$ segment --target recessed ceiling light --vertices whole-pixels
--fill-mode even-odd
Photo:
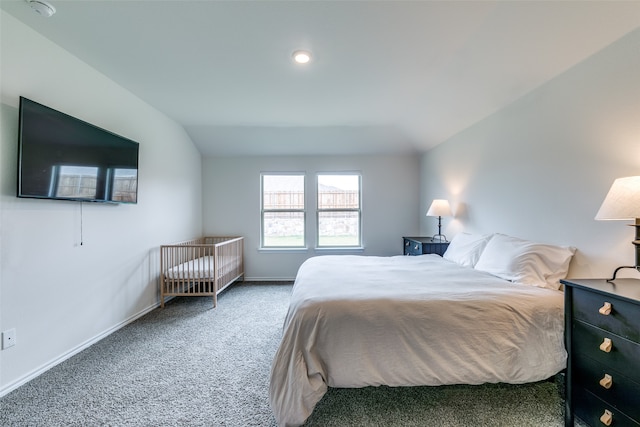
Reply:
[[[311,58],[311,53],[307,51],[302,50],[298,50],[293,53],[293,59],[295,63],[300,64],[305,64],[309,62]]]
[[[56,11],[55,7],[46,1],[44,0],[27,0],[29,6],[39,14],[45,17],[49,17],[53,15]]]

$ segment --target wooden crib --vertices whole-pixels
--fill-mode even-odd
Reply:
[[[244,273],[243,248],[244,237],[203,237],[196,239],[169,245],[161,245],[160,250],[161,257],[160,264],[161,272],[160,276],[161,284],[161,308],[165,303],[165,297],[174,296],[213,296],[213,306],[217,307],[217,295],[235,281],[243,277]]]

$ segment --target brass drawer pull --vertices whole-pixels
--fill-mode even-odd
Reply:
[[[612,347],[612,340],[609,338],[604,338],[603,342],[600,344],[599,348],[604,352],[608,353],[611,351]]]
[[[613,416],[612,412],[608,410],[605,410],[603,414],[600,418],[600,420],[604,425],[609,426],[610,426],[612,422]]]
[[[609,315],[611,312],[612,308],[612,304],[609,302],[604,302],[604,305],[599,309],[599,313],[603,315]]]
[[[608,374],[605,374],[603,378],[599,381],[599,383],[602,387],[606,389],[610,389],[613,383],[612,376]]]

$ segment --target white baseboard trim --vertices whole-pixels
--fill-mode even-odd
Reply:
[[[52,368],[82,351],[116,331],[150,312],[161,305],[159,301],[157,303],[135,314],[123,321],[106,330],[54,359],[44,364],[18,379],[0,388],[0,397],[4,396],[42,374]]]
[[[84,342],[54,359],[44,364],[12,382],[0,388],[0,398],[6,395],[52,368],[68,359],[118,330],[145,315],[156,308],[160,307],[160,302],[157,303],[135,314],[123,321]],[[254,277],[253,277],[245,277],[244,282],[293,282],[295,278]],[[166,298],[165,302],[167,302],[174,297]]]

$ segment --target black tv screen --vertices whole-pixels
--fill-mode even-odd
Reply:
[[[138,152],[140,144],[23,97],[21,97],[19,111],[18,197],[80,201],[125,203],[137,203]]]

